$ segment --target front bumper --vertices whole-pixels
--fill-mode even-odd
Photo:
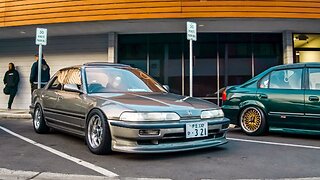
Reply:
[[[196,149],[212,147],[221,145],[227,143],[226,136],[227,131],[230,121],[226,118],[218,118],[220,119],[207,120],[208,124],[208,137],[194,138],[187,139],[185,133],[186,123],[198,122],[201,120],[189,120],[176,122],[150,123],[140,123],[117,121],[109,120],[110,129],[112,137],[112,150],[116,151],[134,153],[159,153],[192,150]],[[159,130],[160,133],[157,135],[140,135],[139,132],[141,130]]]
[[[34,116],[34,107],[35,109],[34,105],[30,105],[29,108],[29,115],[30,113],[33,119]]]

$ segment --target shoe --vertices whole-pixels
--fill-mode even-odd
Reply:
[[[12,109],[8,107],[7,110],[11,110]]]

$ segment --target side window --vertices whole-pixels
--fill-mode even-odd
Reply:
[[[320,90],[320,68],[310,68],[309,71],[309,88],[312,90]]]
[[[61,90],[61,86],[62,87],[60,82],[58,80],[58,76],[57,76],[55,77],[54,78],[54,79],[52,83],[48,88],[48,89],[53,90]]]
[[[81,85],[81,76],[80,69],[67,69],[69,70],[65,70],[65,72],[63,74],[63,78],[61,78],[61,81],[63,85],[68,84],[76,84],[80,90],[82,88]]]
[[[270,81],[269,88],[278,89],[300,89],[303,87],[301,86],[302,80],[302,69],[289,69],[285,70],[273,71],[270,76]]]
[[[269,74],[265,76],[260,80],[259,88],[268,88],[269,86]]]

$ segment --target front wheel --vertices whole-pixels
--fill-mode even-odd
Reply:
[[[104,115],[101,111],[97,110],[93,110],[89,115],[85,133],[86,143],[90,151],[95,154],[106,154],[111,153],[111,137],[109,127],[106,119]]]
[[[240,123],[242,131],[243,131],[248,135],[255,136],[262,135],[266,132],[268,127],[267,124],[265,116],[263,112],[260,108],[256,107],[247,107],[241,112],[240,119]]]
[[[33,119],[33,125],[35,132],[39,133],[40,134],[48,133],[50,129],[46,124],[42,108],[41,107],[38,103],[35,108]]]

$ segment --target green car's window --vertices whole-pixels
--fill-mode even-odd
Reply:
[[[276,89],[301,89],[302,77],[302,69],[287,69],[285,70],[273,71],[270,76],[270,81],[269,88]]]
[[[312,90],[320,90],[320,68],[310,68],[309,71],[309,88]]]
[[[263,77],[260,82],[259,87],[260,88],[268,88],[269,86],[269,75],[268,75],[264,77]]]

